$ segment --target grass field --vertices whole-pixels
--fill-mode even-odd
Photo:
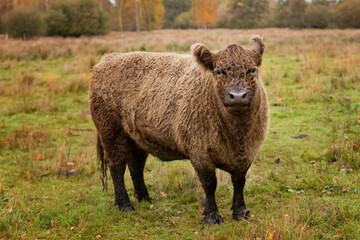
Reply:
[[[112,33],[106,36],[73,38],[41,38],[33,40],[5,40],[4,35],[0,37],[0,239],[216,239],[360,239],[360,37],[360,30],[296,30],[280,29],[236,30],[216,29],[212,30],[170,30],[136,33]],[[187,53],[194,42],[203,42],[213,50],[218,50],[231,43],[247,45],[250,36],[255,33],[263,35],[266,46],[261,74],[267,88],[271,109],[271,121],[269,133],[261,151],[249,171],[245,188],[245,199],[254,221],[235,222],[231,217],[232,187],[229,174],[217,171],[218,181],[216,196],[219,209],[226,223],[219,226],[200,225],[203,208],[204,193],[189,161],[178,161],[163,163],[150,155],[145,168],[145,180],[155,204],[134,201],[132,184],[128,170],[126,174],[127,188],[137,210],[130,213],[121,212],[113,204],[114,194],[111,184],[108,192],[103,192],[97,168],[94,127],[89,113],[87,94],[91,69],[104,53],[116,51],[124,52],[137,50],[154,51],[169,51]]]

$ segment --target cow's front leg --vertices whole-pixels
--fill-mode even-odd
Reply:
[[[205,200],[204,219],[199,223],[206,223],[214,225],[215,224],[221,224],[224,222],[218,210],[215,199],[215,193],[217,185],[216,173],[215,172],[215,167],[210,166],[206,164],[200,164],[198,165],[193,163],[193,165],[198,176],[200,180],[202,186],[205,192],[206,199]]]
[[[242,172],[244,173],[234,174],[233,173],[231,177],[234,189],[233,202],[232,208],[233,212],[233,219],[240,221],[244,219],[249,220],[250,222],[251,218],[250,213],[246,206],[244,199],[243,192],[244,187],[246,179],[245,178],[246,172]]]

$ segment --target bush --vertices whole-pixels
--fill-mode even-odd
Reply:
[[[174,21],[173,26],[176,28],[184,29],[192,27],[190,19],[191,19],[190,12],[184,12],[176,16],[176,17]]]
[[[359,28],[360,26],[360,0],[347,0],[340,4],[340,5],[337,10],[337,17],[339,24],[341,27],[350,28]]]
[[[45,24],[40,11],[33,8],[18,8],[13,10],[5,20],[5,24],[7,31],[11,37],[18,38],[26,39],[43,34],[45,29],[46,29]]]
[[[53,3],[48,11],[47,15],[46,20],[48,27],[48,35],[55,36],[53,35],[64,36],[70,36],[93,35],[106,34],[109,30],[107,23],[108,18],[106,14],[99,7],[98,3],[93,0],[62,0]]]
[[[307,26],[313,28],[327,28],[330,18],[330,13],[329,8],[328,6],[320,5],[314,5],[309,8],[306,9],[305,14],[305,21]]]

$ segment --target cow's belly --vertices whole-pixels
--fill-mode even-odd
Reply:
[[[137,140],[139,141],[135,141],[139,147],[149,153],[163,161],[181,160],[187,158],[185,155],[176,150],[171,149],[170,147],[165,145],[161,144],[151,141]]]

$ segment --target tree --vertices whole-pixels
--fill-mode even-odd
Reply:
[[[122,31],[123,31],[123,18],[124,2],[126,0],[116,0],[116,5],[118,16],[119,30]]]
[[[43,19],[40,12],[37,9],[33,8],[18,7],[11,12],[8,16],[5,22],[7,29],[7,31],[11,37],[18,38],[26,39],[34,37],[40,35],[44,33],[45,27]]]
[[[274,27],[276,23],[276,18],[277,2],[276,0],[269,0],[267,8],[261,16],[261,18],[257,24],[260,27]]]
[[[348,27],[349,28],[359,28],[360,26],[360,0],[345,0],[344,2],[340,4],[338,8],[336,13],[338,21],[340,26],[344,28]]]
[[[216,12],[218,7],[218,3],[217,0],[193,0],[192,3],[191,10],[190,10],[193,20],[194,25],[198,27],[202,27],[204,28],[211,27],[215,26],[218,20],[217,14]]]
[[[164,27],[166,28],[179,27],[179,24],[183,26],[190,24],[188,23],[184,23],[188,20],[185,20],[191,15],[188,13],[186,14],[184,13],[189,12],[191,5],[191,0],[163,0],[164,8],[165,6],[164,21]],[[177,24],[176,22],[176,18],[178,18]],[[182,16],[181,17],[178,15],[182,14]],[[176,25],[178,26],[173,26]]]
[[[125,30],[134,30],[139,31],[142,29],[150,30],[153,29],[158,29],[162,27],[162,22],[164,14],[164,7],[161,0],[116,0],[116,8],[118,28],[120,31]]]
[[[329,7],[328,5],[320,4],[314,4],[314,2],[311,6],[306,9],[304,17],[305,21],[307,27],[316,28],[326,28],[328,25],[330,18],[330,14]]]
[[[60,0],[60,1],[53,3],[48,11],[47,15],[46,20],[48,27],[48,35],[71,36],[91,35],[104,34],[108,32],[107,17],[103,11],[99,7],[98,3],[93,0]]]
[[[269,0],[230,0],[228,4],[229,12],[229,16],[226,23],[227,27],[244,28],[254,28],[259,27],[261,19],[263,15],[267,10],[269,6]]]
[[[7,17],[7,16],[13,8],[13,2],[8,0],[0,0],[0,33],[1,33],[5,32],[5,28],[4,23],[5,17]]]
[[[186,29],[192,27],[191,22],[191,17],[190,12],[184,12],[178,15],[177,15],[172,25],[175,28]]]
[[[162,0],[141,0],[140,3],[140,7],[141,9],[140,14],[141,18],[140,22],[144,29],[150,30],[155,29],[159,29],[162,27],[164,14],[164,6],[162,2]]]
[[[279,5],[277,15],[277,26],[282,27],[301,28],[305,27],[304,16],[307,5],[305,1],[306,0],[279,0]]]

